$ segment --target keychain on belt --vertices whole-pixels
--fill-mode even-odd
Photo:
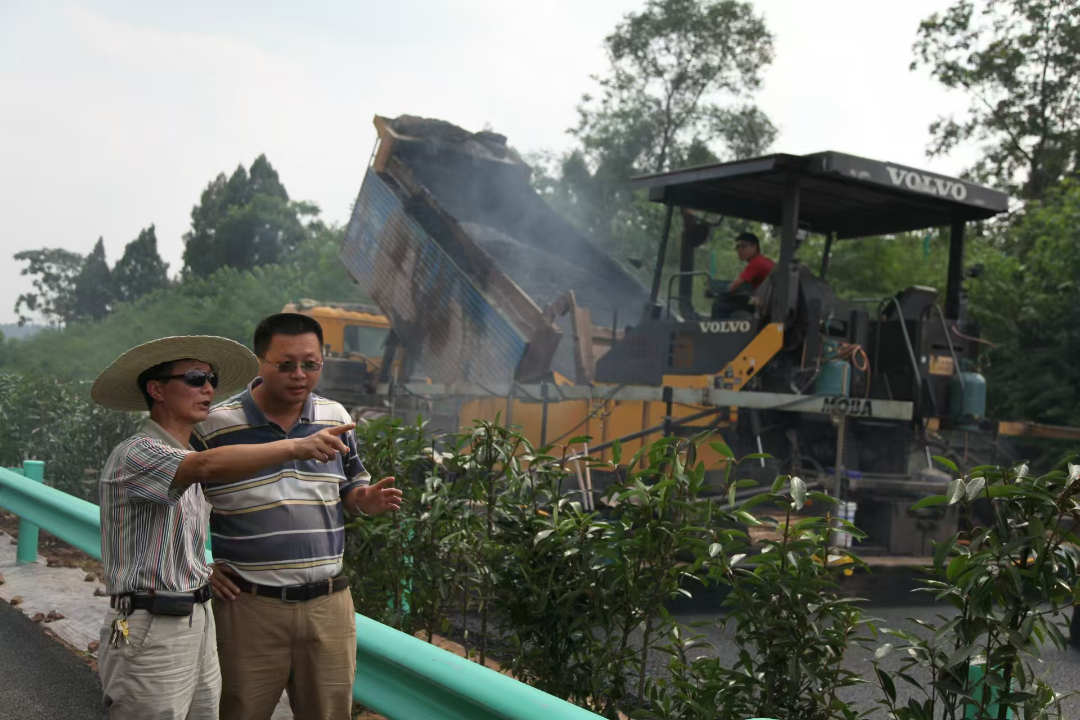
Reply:
[[[118,598],[118,617],[111,623],[112,631],[109,642],[112,647],[118,648],[121,642],[125,643],[129,642],[128,638],[129,632],[128,618],[132,610],[131,595],[125,595]]]

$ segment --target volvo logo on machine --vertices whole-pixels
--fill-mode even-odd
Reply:
[[[752,323],[748,320],[723,320],[721,321],[703,321],[698,323],[702,333],[727,333],[750,332]]]
[[[960,181],[920,173],[910,170],[886,166],[893,185],[905,187],[912,190],[961,201],[965,200],[967,193],[967,187]]]

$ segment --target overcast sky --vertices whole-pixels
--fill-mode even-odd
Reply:
[[[595,88],[589,76],[605,69],[602,41],[623,15],[643,6],[643,0],[402,0],[391,3],[357,0],[312,3],[190,1],[175,3],[0,0],[0,323],[13,321],[16,297],[31,288],[10,255],[22,249],[59,246],[85,254],[102,235],[110,264],[142,228],[155,223],[161,254],[176,273],[192,207],[210,179],[266,152],[293,198],[314,201],[330,222],[346,222],[374,142],[371,116],[407,113],[445,119],[474,131],[489,125],[522,151],[565,149],[579,96]],[[776,57],[757,101],[781,130],[775,150],[798,153],[832,149],[954,174],[972,162],[973,152],[930,161],[925,157],[928,125],[938,114],[961,110],[964,102],[938,88],[925,72],[908,71],[918,21],[948,4],[948,0],[754,0],[776,38]]]

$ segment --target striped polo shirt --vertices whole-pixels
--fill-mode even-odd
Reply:
[[[212,555],[251,583],[272,586],[302,585],[321,581],[339,574],[342,566],[345,517],[341,497],[350,490],[369,483],[369,476],[358,456],[353,431],[340,438],[350,447],[348,457],[337,456],[328,463],[313,461],[289,461],[233,483],[209,485],[205,495],[212,506],[210,521]],[[257,377],[246,390],[211,409],[208,419],[196,426],[196,447],[214,448],[238,444],[261,444],[288,438],[304,438],[328,427],[353,422],[349,414],[340,404],[311,393],[305,402],[298,422],[292,429],[284,429],[268,419],[255,402],[251,392],[262,380]]]
[[[147,419],[137,434],[120,443],[110,454],[102,473],[99,491],[103,565],[107,592],[112,595],[154,591],[182,592],[198,589],[208,582],[211,572],[205,560],[207,518],[201,490],[197,484],[180,489],[171,487],[180,463],[191,450],[180,443],[153,420]]]

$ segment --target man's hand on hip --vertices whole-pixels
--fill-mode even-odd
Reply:
[[[370,486],[356,488],[349,493],[345,501],[346,509],[351,513],[362,512],[368,515],[376,515],[400,509],[402,500],[402,491],[392,486],[396,478],[387,477]]]
[[[225,571],[225,565],[219,562],[215,562],[211,565],[212,573],[210,580],[214,594],[220,599],[230,601],[234,601],[240,595],[240,590],[233,582]]]

